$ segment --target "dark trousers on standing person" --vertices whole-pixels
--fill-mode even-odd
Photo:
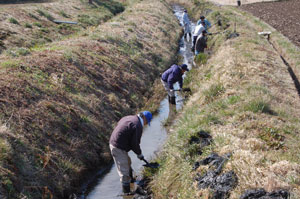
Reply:
[[[195,46],[197,39],[198,36],[193,36],[193,45],[191,50],[194,52],[195,48]]]
[[[191,33],[185,33],[184,36],[185,39],[187,39],[187,35],[189,35],[190,38],[192,38]]]

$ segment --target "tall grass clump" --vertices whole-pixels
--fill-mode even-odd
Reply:
[[[203,94],[205,97],[206,101],[210,102],[212,101],[218,96],[225,92],[225,90],[224,86],[220,83],[216,84],[214,84],[210,86],[210,88],[204,91],[203,90]]]
[[[40,16],[42,16],[46,17],[49,21],[53,21],[54,19],[54,17],[50,14],[42,10],[38,9],[37,12],[38,12]]]
[[[9,22],[13,24],[19,25],[19,22],[14,18],[9,18]]]
[[[195,62],[197,65],[206,64],[208,57],[209,56],[204,53],[200,53],[196,56],[195,57]]]
[[[245,105],[244,110],[246,111],[250,111],[254,113],[265,113],[273,115],[274,113],[271,109],[269,103],[268,103],[261,99],[255,100],[253,100],[249,102],[249,103]]]

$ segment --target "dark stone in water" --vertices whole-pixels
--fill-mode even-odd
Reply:
[[[246,190],[244,194],[239,198],[242,199],[288,199],[289,197],[289,192],[285,190],[277,190],[269,193],[267,192],[262,188],[258,189],[254,189]]]

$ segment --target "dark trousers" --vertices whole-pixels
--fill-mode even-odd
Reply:
[[[184,36],[185,40],[187,37],[188,34],[191,39],[191,33],[185,33]]]
[[[194,51],[196,42],[198,37],[199,36],[193,36],[193,42],[192,51]]]

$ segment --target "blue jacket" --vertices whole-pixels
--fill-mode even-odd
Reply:
[[[211,23],[206,19],[204,19],[205,25],[205,29],[207,30],[209,30],[207,29],[211,27]],[[200,25],[201,24],[201,20],[200,18],[197,22],[197,25]]]
[[[168,83],[170,89],[173,89],[173,84],[177,82],[178,80],[180,88],[182,88],[183,82],[183,77],[182,79],[183,74],[179,66],[174,64],[167,70],[162,74],[162,80]]]

